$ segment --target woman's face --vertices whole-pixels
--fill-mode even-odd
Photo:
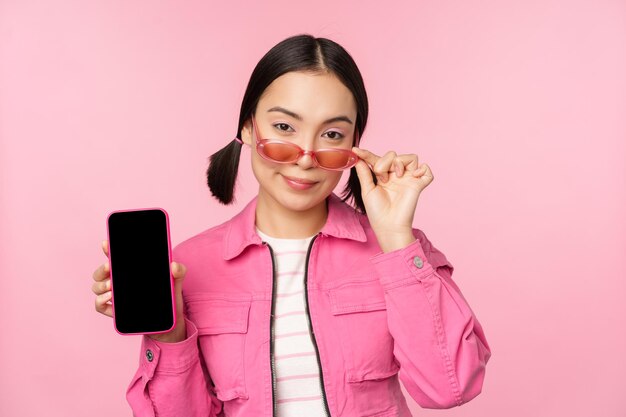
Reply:
[[[256,109],[255,118],[260,139],[279,139],[295,143],[305,150],[315,150],[323,148],[338,148],[350,150],[353,144],[357,111],[354,97],[348,88],[333,74],[321,73],[289,72],[275,79],[262,94]],[[242,140],[252,148],[252,169],[260,185],[259,198],[270,198],[265,202],[272,204],[277,203],[290,210],[299,211],[307,210],[321,203],[334,190],[341,178],[343,171],[330,171],[317,167],[311,155],[304,155],[296,163],[282,164],[269,161],[260,156],[256,149],[256,136],[251,120],[247,120],[242,130]],[[291,183],[288,178],[310,183],[311,186]]]

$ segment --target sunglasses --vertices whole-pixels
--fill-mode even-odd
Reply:
[[[251,117],[255,133],[256,139],[256,148],[259,154],[265,159],[272,162],[288,164],[297,162],[303,156],[309,154],[313,160],[316,166],[326,170],[339,171],[353,167],[358,162],[359,158],[354,152],[346,149],[337,149],[329,148],[319,149],[315,151],[306,151],[297,145],[293,143],[277,139],[261,139],[254,116]],[[358,131],[355,134],[357,147],[359,138]]]

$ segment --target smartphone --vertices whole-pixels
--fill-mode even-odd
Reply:
[[[107,233],[109,248],[113,317],[115,330],[121,335],[164,333],[172,330],[176,324],[174,281],[170,271],[171,257],[171,250],[169,226],[169,216],[163,208],[145,208],[143,209],[119,210],[109,213],[107,217]]]

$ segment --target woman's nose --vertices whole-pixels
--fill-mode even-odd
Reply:
[[[310,151],[305,151],[305,152],[296,162],[297,165],[304,169],[308,169],[313,167],[316,166],[316,163],[312,156],[312,152]]]

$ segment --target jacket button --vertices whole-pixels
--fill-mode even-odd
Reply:
[[[423,262],[421,258],[417,256],[415,256],[413,260],[414,265],[418,268],[422,268],[423,266]]]
[[[149,362],[152,362],[154,357],[153,352],[149,349],[147,349],[146,352],[146,357]]]

